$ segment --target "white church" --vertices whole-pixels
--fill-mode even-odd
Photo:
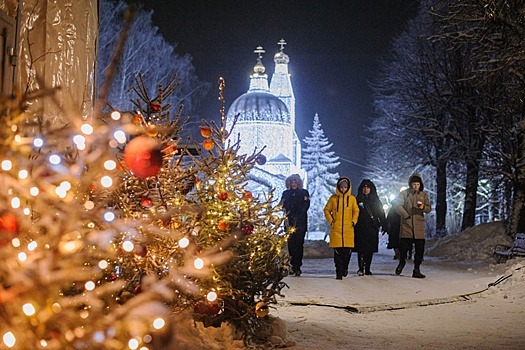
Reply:
[[[249,91],[236,98],[228,110],[226,126],[229,131],[237,115],[237,121],[229,136],[230,142],[240,142],[240,154],[252,154],[255,150],[259,151],[265,147],[262,153],[265,157],[266,162],[260,162],[248,175],[249,182],[247,188],[255,195],[260,195],[268,192],[271,188],[275,188],[275,196],[280,198],[280,194],[285,190],[285,178],[295,173],[300,175],[306,185],[305,171],[301,167],[301,144],[295,129],[295,98],[288,69],[289,57],[284,52],[285,40],[279,40],[280,51],[274,55],[275,69],[270,82],[262,61],[263,48],[259,46],[254,52],[258,55],[257,62],[250,77]]]

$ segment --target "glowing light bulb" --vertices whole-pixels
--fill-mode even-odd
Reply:
[[[204,260],[200,258],[196,258],[194,262],[194,267],[199,270],[203,268],[204,266]]]
[[[154,320],[152,324],[154,328],[158,330],[164,327],[165,325],[165,320],[162,318],[158,318]]]
[[[44,144],[44,140],[42,138],[36,137],[33,141],[33,145],[38,148],[42,147]]]
[[[1,164],[1,166],[2,170],[7,171],[11,170],[12,168],[12,162],[9,160],[3,160]]]
[[[49,156],[49,162],[52,164],[57,165],[61,163],[61,159],[60,156],[54,154]]]
[[[124,241],[122,244],[122,249],[127,252],[132,252],[134,250],[134,246],[133,242],[129,241]]]
[[[22,306],[22,309],[25,315],[30,316],[34,315],[36,312],[35,308],[34,307],[31,303],[27,303]]]
[[[178,242],[178,243],[181,248],[185,248],[188,247],[188,246],[190,242],[188,238],[186,237],[181,238]]]
[[[90,291],[94,290],[96,286],[94,282],[93,281],[90,281],[86,282],[84,287],[85,287],[86,290]]]
[[[116,130],[113,135],[114,137],[118,142],[122,144],[126,142],[126,134],[121,130]]]
[[[110,113],[112,114],[110,115],[112,119],[116,121],[120,120],[121,116],[121,113],[118,111],[114,111]]]
[[[10,332],[6,332],[3,336],[3,341],[6,346],[10,348],[11,348],[15,345],[16,341],[16,339],[13,333],[9,331]]]
[[[108,188],[112,186],[113,182],[112,178],[109,176],[103,176],[100,181],[103,187]]]
[[[108,160],[104,162],[104,168],[107,170],[112,170],[116,169],[117,164],[116,163],[116,162],[112,160]]]
[[[105,213],[104,214],[104,219],[108,222],[110,222],[116,219],[114,218],[116,217],[114,213],[109,211]]]
[[[106,269],[109,265],[107,261],[105,260],[100,260],[98,264],[99,268],[104,269]]]
[[[24,179],[28,178],[29,174],[27,170],[23,169],[19,171],[18,175],[19,179]]]
[[[207,297],[206,297],[209,302],[212,302],[216,300],[217,298],[217,293],[213,291],[210,291],[207,295]]]
[[[92,134],[94,130],[92,126],[92,125],[86,123],[82,125],[81,128],[80,128],[83,133],[87,135],[91,135]]]

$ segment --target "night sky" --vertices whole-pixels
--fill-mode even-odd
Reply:
[[[334,144],[332,148],[340,158],[339,174],[349,176],[353,182],[354,192],[362,178],[367,152],[365,128],[374,116],[372,93],[368,85],[377,73],[379,59],[388,57],[392,39],[406,28],[407,20],[415,16],[419,4],[419,0],[305,0],[301,1],[281,0],[249,0],[237,1],[215,0],[141,0],[145,8],[154,10],[154,23],[167,40],[176,45],[176,52],[180,54],[191,54],[198,77],[203,81],[211,82],[213,87],[208,95],[194,112],[206,118],[219,117],[219,106],[216,87],[219,77],[224,77],[226,84],[226,110],[237,97],[246,92],[249,86],[249,76],[253,71],[257,56],[252,52],[260,44],[266,51],[263,61],[270,79],[274,69],[273,56],[279,49],[277,43],[282,37],[287,43],[284,51],[290,58],[289,70],[296,97],[296,130],[301,142],[312,127],[314,114],[318,113],[326,137]]]

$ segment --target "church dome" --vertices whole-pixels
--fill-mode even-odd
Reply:
[[[290,114],[287,107],[284,102],[274,95],[264,92],[247,92],[237,98],[230,107],[227,114],[227,119],[232,120],[237,114],[238,116],[237,122],[250,121],[276,122],[281,123],[290,123]]]

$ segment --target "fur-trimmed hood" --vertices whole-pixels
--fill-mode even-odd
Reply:
[[[287,189],[291,189],[291,182],[296,179],[298,186],[299,189],[303,189],[303,182],[299,174],[293,174],[286,178],[285,183]]]

